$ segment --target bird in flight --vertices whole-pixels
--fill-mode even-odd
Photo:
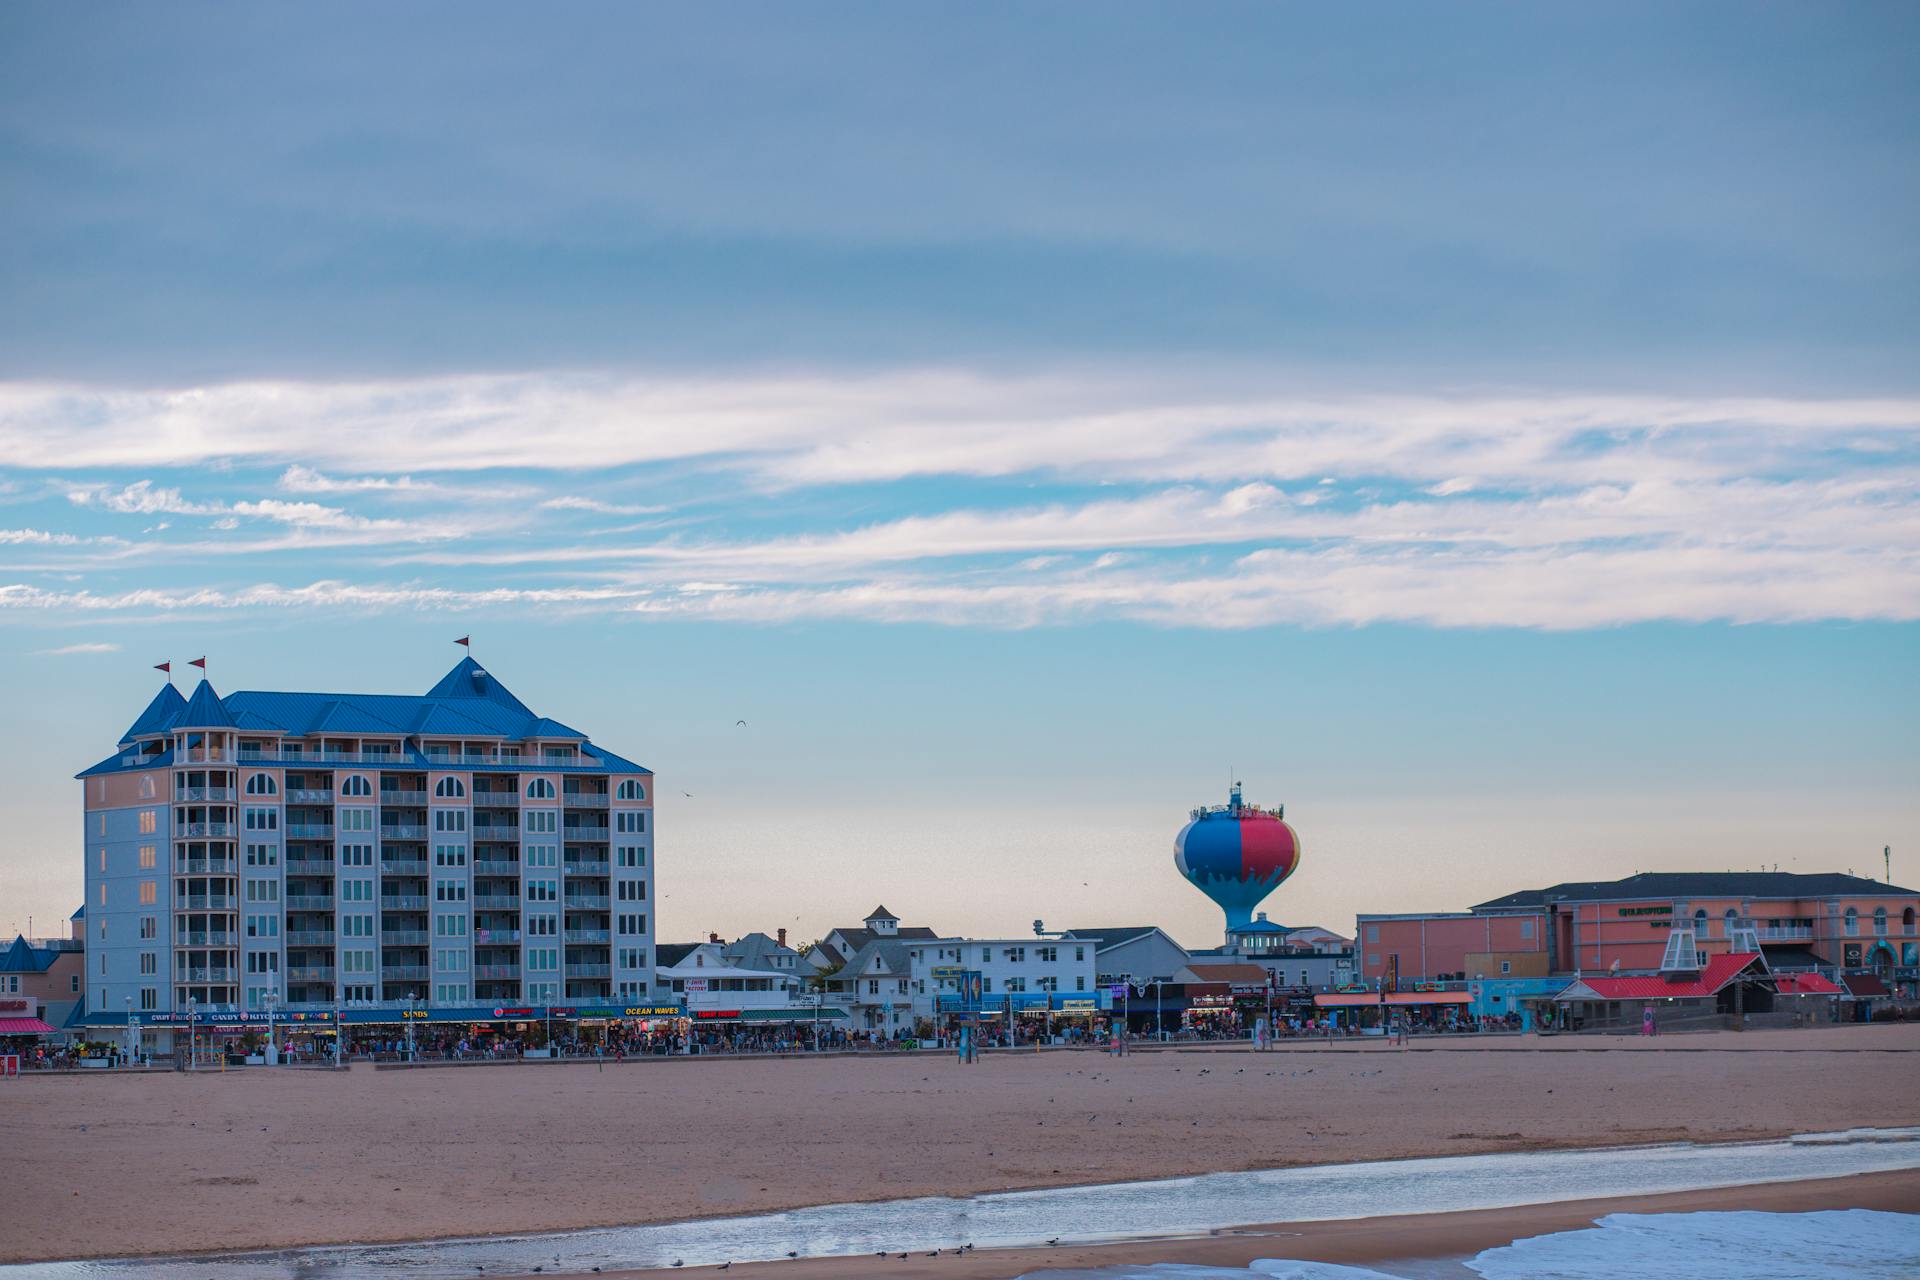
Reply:
[[[736,721],[737,726],[747,726],[747,721],[743,719],[740,719]]]

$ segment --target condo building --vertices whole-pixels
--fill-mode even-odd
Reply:
[[[536,714],[469,657],[420,696],[246,691],[220,696],[204,678],[189,698],[166,685],[123,735],[114,754],[83,772],[87,1012],[167,1025],[187,1016],[250,1018],[254,1011],[405,1009],[409,1017],[509,1006],[583,1007],[646,1001],[653,989],[653,774],[562,723]]]

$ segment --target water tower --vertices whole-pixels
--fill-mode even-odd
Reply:
[[[1244,804],[1240,783],[1234,782],[1227,805],[1197,808],[1175,839],[1175,864],[1180,873],[1224,910],[1228,930],[1250,924],[1254,908],[1294,872],[1301,859],[1301,843],[1298,834],[1284,819],[1284,807],[1269,810]]]

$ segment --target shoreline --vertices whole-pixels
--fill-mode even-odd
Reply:
[[[1322,1262],[1359,1266],[1409,1262],[1461,1260],[1520,1238],[1583,1229],[1607,1214],[1755,1210],[1781,1213],[1853,1208],[1920,1215],[1920,1169],[1811,1180],[1431,1214],[1247,1225],[1217,1230],[1206,1235],[1082,1245],[974,1250],[964,1255],[914,1256],[905,1260],[855,1256],[735,1263],[726,1273],[731,1277],[781,1277],[785,1280],[840,1280],[851,1272],[876,1280],[938,1276],[953,1280],[1012,1280],[1035,1271],[1170,1263],[1240,1268],[1261,1259]],[[608,1280],[642,1280],[663,1274],[669,1267],[602,1272]],[[681,1275],[718,1275],[718,1266],[679,1269]]]

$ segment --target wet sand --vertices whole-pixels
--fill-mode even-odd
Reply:
[[[11,1183],[0,1260],[20,1260],[416,1239],[674,1220],[821,1204],[1401,1157],[1661,1141],[1759,1139],[1798,1131],[1920,1124],[1920,1025],[1619,1039],[1575,1038],[1286,1047],[1268,1054],[1234,1051],[993,1055],[964,1069],[945,1056],[805,1059],[657,1060],[604,1066],[544,1063],[415,1069],[34,1077],[0,1086],[0,1143],[16,1168],[36,1171]]]
[[[744,1279],[778,1276],[785,1280],[884,1280],[940,1277],[944,1280],[1007,1280],[1054,1270],[1164,1263],[1240,1267],[1259,1259],[1287,1259],[1361,1266],[1465,1258],[1520,1238],[1584,1229],[1605,1214],[1751,1210],[1791,1212],[1855,1208],[1920,1214],[1920,1172],[1897,1172],[1824,1180],[1449,1213],[1323,1222],[1265,1224],[1216,1233],[1204,1238],[1034,1249],[978,1250],[961,1255],[799,1260],[735,1265],[726,1274]],[[603,1273],[610,1277],[660,1276],[662,1268],[645,1271]],[[713,1275],[717,1267],[679,1269],[679,1275]]]

